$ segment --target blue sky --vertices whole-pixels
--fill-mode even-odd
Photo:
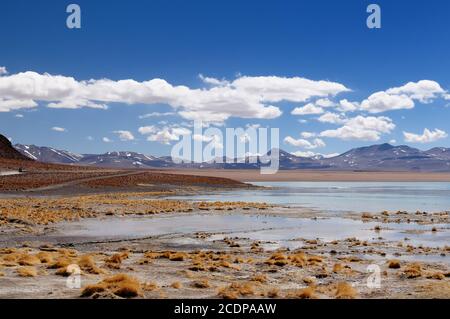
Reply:
[[[0,67],[4,67],[0,80],[0,131],[18,143],[46,145],[82,153],[97,153],[116,150],[127,150],[167,156],[176,138],[176,129],[188,128],[194,117],[206,110],[220,117],[204,115],[220,127],[244,127],[249,124],[280,128],[280,147],[291,152],[331,154],[345,151],[353,147],[386,142],[411,145],[423,149],[439,146],[449,147],[450,83],[450,4],[447,0],[421,1],[366,1],[358,0],[336,1],[175,1],[171,0],[157,1],[14,1],[6,0],[0,2]],[[148,98],[139,97],[139,86],[123,87],[118,81],[132,78],[137,84],[154,79],[163,79],[170,87],[170,93],[161,98],[152,85],[152,96]],[[120,95],[107,98],[91,87],[88,94],[83,91],[89,79],[108,79]],[[82,11],[82,29],[72,31],[66,27],[66,6],[73,2],[79,4]],[[374,31],[366,27],[366,8],[369,3],[378,3],[382,11],[382,28]],[[226,98],[216,102],[209,91],[215,88],[236,97],[228,106]],[[26,89],[30,76],[39,83],[39,94]],[[342,99],[352,103],[354,110],[344,112],[341,105]],[[318,119],[328,113],[334,114],[334,123],[324,122]],[[156,112],[165,114],[138,118],[143,115]],[[257,100],[261,92],[268,92],[266,98]],[[127,134],[120,136],[119,131],[129,131],[133,139]],[[304,114],[313,107],[316,114]],[[315,93],[304,93],[313,86]],[[142,127],[153,127],[142,134]],[[199,98],[197,89],[205,90]],[[221,80],[214,84],[210,78]],[[65,128],[63,132],[51,128]],[[195,103],[201,98],[201,107]],[[297,116],[291,113],[297,107]],[[179,86],[189,89],[186,93]]]

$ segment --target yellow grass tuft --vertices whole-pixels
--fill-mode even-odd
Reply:
[[[401,261],[393,259],[395,260],[389,260],[388,263],[388,268],[393,269],[399,269],[401,266],[400,262]]]
[[[37,252],[36,257],[39,258],[40,262],[44,264],[48,264],[52,263],[54,259],[52,254],[48,252],[42,251],[38,253]]]
[[[35,267],[27,266],[23,266],[25,267],[19,267],[16,271],[19,276],[24,277],[36,277],[38,273]]]
[[[194,288],[198,288],[203,289],[211,287],[210,283],[209,283],[208,279],[201,279],[193,282],[192,285]]]
[[[248,282],[241,283],[235,282],[228,285],[230,286],[220,288],[218,292],[218,296],[223,298],[226,299],[235,299],[239,297],[240,296],[247,296],[254,295],[255,293],[254,288],[252,283]]]
[[[187,254],[185,253],[179,252],[177,253],[173,253],[169,255],[169,260],[174,261],[183,261],[187,258]]]
[[[82,290],[81,297],[88,297],[93,295],[96,293],[104,292],[106,291],[111,292],[115,295],[120,297],[127,298],[138,297],[136,296],[142,295],[141,286],[139,282],[136,278],[129,276],[125,274],[118,274],[111,277],[106,278],[102,281],[96,284],[87,286]]]
[[[24,254],[18,260],[18,264],[22,266],[33,266],[41,263],[40,259],[34,255]]]
[[[91,274],[103,274],[106,272],[105,271],[97,266],[92,256],[90,255],[84,255],[82,256],[81,256],[77,263],[84,272]]]
[[[142,289],[145,291],[152,291],[156,290],[160,288],[158,284],[154,282],[147,282],[142,285]]]
[[[279,289],[274,287],[275,288],[270,288],[267,292],[267,294],[266,294],[268,298],[275,298],[279,297]]]
[[[421,277],[422,275],[422,268],[420,264],[418,263],[413,263],[409,264],[405,267],[402,275],[406,277],[407,278],[414,278]]]
[[[182,284],[180,282],[176,281],[177,282],[173,282],[170,286],[175,289],[179,289],[182,288]]]
[[[338,299],[351,299],[355,298],[358,294],[357,290],[352,286],[349,284],[345,282],[341,282],[336,285],[335,297]]]
[[[315,291],[314,287],[310,286],[305,288],[304,288],[297,291],[288,295],[288,297],[292,298],[307,299],[314,299],[316,298]]]
[[[263,283],[267,282],[267,276],[264,274],[257,274],[255,275],[249,280],[253,281]]]

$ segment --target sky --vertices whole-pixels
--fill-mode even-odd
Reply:
[[[0,5],[0,132],[16,143],[48,146],[80,153],[100,153],[119,150],[169,156],[172,146],[191,130],[194,119],[202,119],[204,126],[224,128],[268,127],[280,129],[280,148],[298,155],[322,154],[328,156],[356,147],[382,143],[405,144],[422,149],[438,146],[450,147],[450,75],[450,2],[445,0],[417,1],[345,0],[288,1],[186,0],[118,1],[51,0],[41,1],[3,0]],[[368,29],[366,7],[373,2],[381,7],[381,29]],[[81,7],[81,29],[68,29],[66,8],[72,2]],[[214,137],[202,136],[203,141],[210,142]]]

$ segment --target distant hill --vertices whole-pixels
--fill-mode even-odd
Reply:
[[[8,159],[21,160],[31,160],[29,157],[25,156],[13,147],[9,139],[4,136],[0,134],[0,158]]]
[[[352,149],[338,156],[327,158],[321,156],[307,157],[296,156],[283,150],[279,149],[280,168],[285,170],[294,169],[349,171],[410,171],[441,172],[450,171],[450,149],[439,147],[424,151],[404,145],[394,146],[387,143]],[[157,157],[134,152],[110,152],[102,154],[76,154],[68,151],[45,147],[18,144],[14,146],[23,154],[38,161],[44,162],[102,167],[125,168],[175,168],[248,169],[256,169],[262,166],[259,156],[236,159],[231,163],[218,163],[212,162],[175,164],[169,156]]]

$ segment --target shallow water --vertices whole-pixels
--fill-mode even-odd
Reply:
[[[258,182],[253,185],[270,187],[274,188],[263,190],[237,190],[214,193],[206,195],[178,197],[188,199],[214,201],[237,201],[260,202],[304,207],[333,212],[346,211],[367,212],[394,211],[401,210],[412,212],[419,211],[450,211],[450,183],[438,182]]]
[[[442,247],[450,242],[450,235],[448,231],[432,233],[430,225],[400,224],[382,224],[383,228],[388,228],[377,233],[372,229],[379,223],[357,221],[348,219],[336,218],[317,219],[317,220],[294,217],[235,213],[209,213],[205,214],[175,214],[166,216],[136,217],[114,217],[102,219],[84,219],[78,222],[67,223],[61,231],[65,236],[83,238],[124,239],[176,234],[191,234],[197,232],[215,233],[209,240],[220,239],[229,236],[273,242],[279,246],[294,248],[304,245],[301,239],[319,239],[323,241],[337,240],[355,237],[361,240],[376,241],[381,236],[383,240],[392,241],[402,240],[407,236],[409,244],[433,247]],[[413,234],[404,232],[408,230],[423,230],[425,233]],[[435,225],[439,227],[444,225]]]

